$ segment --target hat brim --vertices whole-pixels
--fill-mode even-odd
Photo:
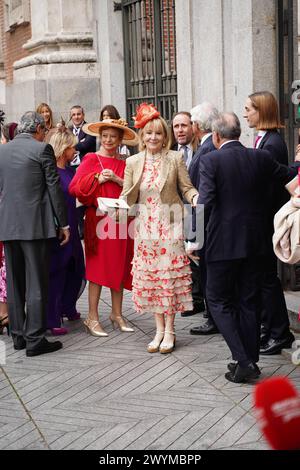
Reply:
[[[134,146],[138,145],[139,141],[138,136],[135,131],[126,126],[117,123],[105,121],[100,121],[93,123],[87,123],[83,125],[82,129],[86,134],[94,136],[99,137],[99,132],[104,128],[116,128],[120,129],[124,132],[122,142],[122,144],[130,146]]]

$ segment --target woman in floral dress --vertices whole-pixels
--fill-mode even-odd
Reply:
[[[198,194],[190,181],[181,152],[170,151],[170,136],[168,126],[154,106],[143,103],[137,110],[137,114],[135,118],[135,127],[140,129],[140,148],[141,152],[127,159],[122,196],[127,198],[127,202],[131,207],[135,202],[139,204],[138,214],[135,220],[135,245],[132,271],[133,277],[132,291],[135,307],[138,313],[149,312],[155,315],[156,331],[154,339],[148,345],[148,352],[156,352],[167,353],[172,352],[175,346],[174,318],[176,313],[192,309],[190,264],[184,248],[184,240],[182,226],[183,207],[182,200],[183,196],[189,203],[196,202]]]

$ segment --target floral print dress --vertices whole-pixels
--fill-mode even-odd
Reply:
[[[189,260],[185,253],[182,229],[182,224],[170,223],[168,215],[165,211],[160,198],[159,184],[160,180],[161,157],[159,154],[154,156],[147,154],[140,189],[140,195],[139,199],[140,209],[135,221],[135,237],[134,256],[132,264],[133,286],[133,300],[138,313],[150,312],[156,314],[172,314],[192,309],[191,282],[191,274]]]

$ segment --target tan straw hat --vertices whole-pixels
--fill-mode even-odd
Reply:
[[[120,119],[108,119],[101,121],[93,123],[87,123],[83,125],[82,130],[87,134],[98,137],[100,131],[104,128],[116,128],[120,129],[124,132],[123,136],[122,143],[129,146],[134,146],[139,143],[139,139],[137,135],[133,130],[128,127],[128,123],[122,118]]]

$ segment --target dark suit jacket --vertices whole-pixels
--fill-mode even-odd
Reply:
[[[12,141],[0,147],[0,240],[4,241],[13,240],[30,240],[51,238],[56,236],[55,215],[57,226],[62,227],[68,225],[66,208],[63,193],[60,185],[60,181],[56,166],[56,162],[53,149],[50,145],[36,140],[29,134],[22,133],[18,135]]]
[[[199,187],[200,179],[200,167],[199,169],[201,156],[209,152],[216,150],[212,140],[212,135],[210,135],[204,142],[202,145],[200,145],[194,155],[191,163],[188,170],[189,174],[191,180],[193,185],[197,188]]]
[[[273,159],[282,164],[288,165],[288,150],[286,145],[283,139],[280,134],[276,130],[267,132],[261,140],[259,145],[259,149],[267,150],[271,155]],[[273,219],[275,214],[289,199],[290,195],[281,182],[275,181],[273,187],[269,187],[270,214],[271,222],[271,227],[270,229],[273,234]]]
[[[79,155],[81,161],[87,153],[94,152],[96,152],[96,137],[90,135],[85,133],[81,128],[79,133],[78,140],[78,144],[76,144],[75,148],[79,151]],[[73,132],[73,125],[68,128]]]
[[[268,239],[266,217],[268,210],[268,202],[266,196],[269,186],[273,184],[274,179],[286,182],[290,176],[290,169],[279,164],[265,151],[245,148],[239,141],[228,143],[220,149],[202,156],[200,163],[200,170],[199,203],[205,204],[205,212],[209,212],[209,219],[207,227],[206,254],[207,262],[245,258],[251,256],[257,256],[266,254],[268,247]]]

